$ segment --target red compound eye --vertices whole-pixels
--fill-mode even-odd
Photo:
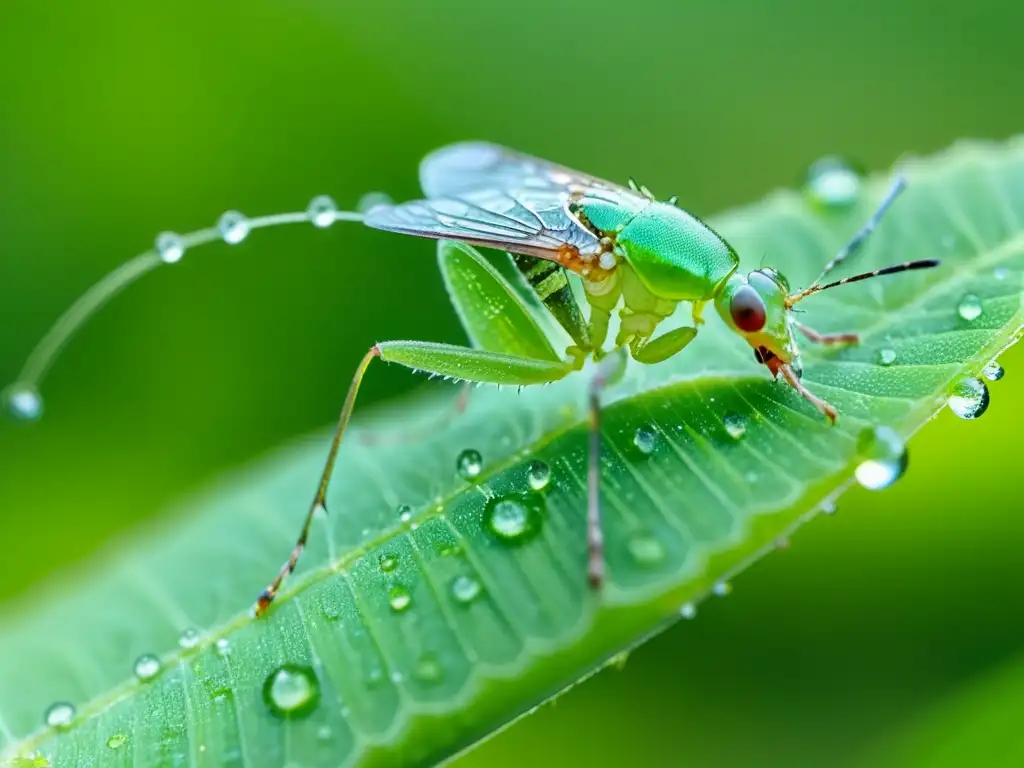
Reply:
[[[732,298],[730,305],[730,314],[735,325],[741,330],[748,333],[753,333],[759,331],[766,325],[766,308],[764,302],[755,289],[749,286],[743,286],[736,291]]]

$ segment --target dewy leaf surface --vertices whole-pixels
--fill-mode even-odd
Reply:
[[[552,386],[515,391],[477,390],[466,413],[416,445],[364,444],[367,433],[433,423],[438,406],[390,409],[350,433],[329,498],[331,517],[317,521],[311,549],[269,617],[256,621],[247,614],[252,598],[286,553],[311,494],[327,447],[324,434],[281,451],[185,504],[187,521],[143,534],[99,558],[89,569],[5,609],[0,625],[0,744],[9,756],[40,752],[57,766],[134,765],[390,765],[439,761],[487,735],[677,618],[681,607],[764,551],[852,480],[857,434],[876,422],[908,437],[941,408],[958,379],[976,373],[1021,333],[1024,265],[1024,143],[962,144],[937,157],[905,164],[911,187],[849,270],[939,256],[942,268],[848,286],[807,300],[805,321],[823,331],[856,330],[865,335],[860,347],[827,352],[805,347],[805,382],[840,409],[840,425],[833,429],[787,387],[774,382],[711,312],[696,341],[681,356],[653,368],[635,366],[611,397],[603,423],[603,498],[610,581],[600,599],[585,587],[585,372]],[[788,192],[714,220],[750,269],[763,261],[784,271],[794,285],[806,284],[866,217],[888,180],[870,181],[857,205],[841,211],[819,211]],[[319,681],[319,703],[304,717],[281,718],[264,702],[264,682],[282,664],[307,665]],[[74,703],[78,715],[64,731],[42,727],[43,711],[55,700]],[[466,447],[481,452],[485,468],[472,483],[459,477],[455,457]],[[163,671],[148,683],[133,677],[133,661],[144,652],[160,655]],[[545,461],[552,475],[546,489],[533,491],[527,477],[532,461]],[[967,321],[957,309],[966,293],[979,297],[983,312]],[[633,439],[640,428],[654,431],[653,451],[642,451]],[[201,632],[198,645],[181,649],[178,636],[190,628]],[[504,507],[493,521],[498,498],[521,505],[522,520]],[[525,527],[513,546],[491,529],[513,533]]]

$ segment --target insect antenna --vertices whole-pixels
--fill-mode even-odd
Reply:
[[[121,291],[146,274],[163,265],[176,263],[188,252],[199,246],[218,241],[234,245],[242,241],[253,230],[293,223],[311,223],[318,228],[327,228],[336,221],[363,221],[363,213],[339,211],[332,200],[324,195],[313,199],[305,211],[283,213],[251,218],[247,218],[236,212],[225,213],[215,226],[184,234],[165,232],[158,236],[153,247],[117,267],[90,288],[71,305],[48,331],[30,354],[17,379],[7,393],[27,393],[38,398],[38,387],[58,355],[77,331],[100,309]]]
[[[873,278],[902,272],[936,267],[940,265],[940,261],[936,259],[925,259],[907,262],[848,277],[823,285],[814,285],[788,297],[786,301],[788,307],[792,307],[796,303],[813,294],[836,287]]]

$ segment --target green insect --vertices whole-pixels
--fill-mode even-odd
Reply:
[[[857,342],[856,334],[820,334],[796,321],[793,305],[816,292],[876,276],[937,266],[937,260],[913,261],[823,284],[824,277],[861,247],[906,184],[898,178],[874,214],[829,263],[811,287],[793,293],[782,275],[767,267],[740,275],[738,256],[731,246],[706,224],[669,201],[657,201],[646,188],[632,182],[626,187],[491,144],[471,142],[444,147],[425,157],[419,172],[425,200],[376,207],[364,215],[336,212],[335,219],[360,221],[372,228],[441,240],[438,260],[449,294],[474,346],[470,347],[414,341],[376,343],[363,357],[352,379],[316,493],[290,556],[256,601],[256,613],[264,613],[298,562],[317,511],[326,508],[327,489],[363,377],[375,357],[420,371],[474,383],[525,386],[554,382],[582,369],[589,358],[597,361],[588,390],[589,436],[587,525],[588,581],[597,588],[603,582],[604,562],[600,515],[600,421],[602,392],[621,375],[627,356],[644,365],[657,364],[681,352],[697,335],[705,305],[712,301],[723,322],[752,346],[756,360],[785,381],[833,423],[837,411],[801,384],[797,332],[822,344]],[[540,311],[473,249],[460,244],[477,245],[507,251],[544,308],[567,333],[574,343],[559,353],[545,332]],[[681,302],[691,302],[693,325],[657,332]],[[588,311],[584,315],[568,273],[579,278]],[[610,319],[618,309],[618,332],[608,344]]]

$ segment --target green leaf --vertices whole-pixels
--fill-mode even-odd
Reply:
[[[885,424],[906,439],[937,412],[961,377],[976,375],[1024,328],[1024,140],[1001,145],[963,144],[935,158],[906,165],[911,186],[850,269],[939,256],[942,268],[851,285],[807,300],[804,321],[822,331],[857,330],[865,336],[859,348],[805,351],[805,383],[840,409],[840,424],[833,428],[786,386],[772,382],[746,346],[712,316],[685,352],[655,367],[633,366],[609,398],[603,424],[603,505],[610,581],[599,598],[585,584],[586,371],[547,387],[512,390],[477,389],[466,413],[418,445],[364,444],[374,430],[434,423],[437,405],[393,406],[349,433],[329,497],[330,517],[316,522],[310,550],[268,618],[252,619],[247,607],[288,551],[323,462],[328,437],[303,440],[184,504],[189,521],[136,536],[97,559],[89,570],[7,609],[0,624],[0,731],[7,756],[41,753],[57,765],[388,765],[437,761],[488,735],[678,618],[681,606],[706,596],[714,585],[753,560],[852,481],[858,435],[872,424]],[[782,193],[713,221],[752,268],[762,261],[782,269],[794,285],[806,284],[867,216],[887,181],[877,178],[849,209],[815,209],[794,193]],[[263,699],[267,677],[284,664],[310,667],[320,684],[317,703],[303,717],[281,718]],[[75,703],[78,716],[64,731],[41,728],[43,710],[54,701]],[[485,468],[472,484],[458,477],[455,457],[466,447],[481,452]],[[132,661],[144,652],[161,655],[163,673],[145,684],[132,677]],[[528,482],[529,467],[538,460],[550,467],[551,483],[535,492]],[[977,295],[982,314],[968,321],[958,310],[966,295]],[[181,649],[177,638],[189,627],[202,632],[198,644]],[[635,445],[638,428],[654,431],[653,451]]]

